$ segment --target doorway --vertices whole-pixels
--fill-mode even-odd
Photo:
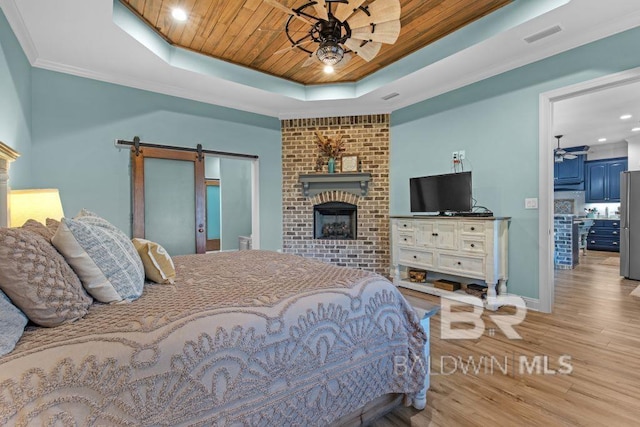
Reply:
[[[554,173],[554,159],[552,154],[555,146],[554,131],[554,108],[558,106],[559,102],[587,95],[640,83],[640,68],[634,69],[544,93],[540,95],[539,160],[540,173],[539,180],[539,197],[540,201],[539,230],[539,310],[545,312],[552,312],[555,288],[554,275]]]
[[[150,239],[159,243],[173,255],[203,253],[209,250],[238,250],[244,248],[260,249],[259,182],[259,159],[255,155],[227,153],[203,149],[200,145],[195,149],[142,143],[137,136],[133,141],[117,140],[116,146],[130,146],[132,189],[132,229],[134,237]],[[207,195],[211,206],[207,210]],[[216,166],[207,168],[206,162]]]

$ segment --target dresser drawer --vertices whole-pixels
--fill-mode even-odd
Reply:
[[[443,254],[439,254],[439,267],[454,273],[461,273],[484,276],[485,272],[485,266],[484,257],[477,257]]]
[[[484,254],[486,251],[486,245],[484,239],[462,238],[462,249],[463,251],[479,253]]]
[[[397,244],[400,246],[414,246],[415,244],[415,240],[414,235],[413,233],[405,232],[399,232],[397,238]]]
[[[430,252],[399,248],[399,262],[402,264],[413,265],[427,267],[434,267],[434,253]]]
[[[466,234],[484,234],[485,230],[485,224],[481,222],[464,222],[462,225],[462,232]]]
[[[406,231],[411,231],[414,229],[413,225],[414,225],[412,220],[398,220],[397,223],[397,228],[399,232]]]

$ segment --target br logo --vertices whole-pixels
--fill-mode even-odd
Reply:
[[[484,303],[480,298],[470,295],[454,295],[441,298],[441,339],[477,339],[481,337],[486,329],[482,316],[484,309]],[[522,339],[513,327],[521,323],[525,318],[527,309],[524,300],[520,297],[512,295],[487,297],[487,305],[491,307],[510,306],[515,308],[515,313],[488,315],[492,322],[510,339]],[[452,324],[472,324],[473,328],[452,328]],[[465,311],[459,310],[453,311],[454,307],[467,307]],[[468,311],[468,307],[472,307],[473,311]]]

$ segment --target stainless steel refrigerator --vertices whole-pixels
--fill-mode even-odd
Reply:
[[[635,280],[640,280],[640,171],[629,171],[621,173],[621,195],[620,224],[621,228],[620,245],[620,274],[627,278]]]

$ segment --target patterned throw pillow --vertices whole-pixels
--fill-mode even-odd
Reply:
[[[7,354],[13,350],[16,344],[21,337],[28,320],[26,316],[17,308],[13,305],[7,296],[0,290],[0,356]]]
[[[173,284],[175,277],[175,267],[170,256],[164,248],[157,243],[148,240],[137,238],[131,239],[134,246],[137,250],[143,263],[146,277],[153,282],[163,284]]]
[[[28,219],[21,228],[27,230],[31,231],[42,236],[50,243],[52,238],[54,234],[50,229],[41,223],[32,219]]]
[[[39,325],[51,327],[82,318],[87,312],[92,300],[86,293],[78,277],[57,250],[43,237],[28,230],[17,228],[0,228],[0,287],[18,308],[22,310],[30,320]]]
[[[47,218],[46,221],[46,228],[50,230],[52,238],[60,224],[60,221],[51,218]]]
[[[107,303],[124,300],[134,300],[142,295],[144,284],[144,267],[136,250],[127,235],[104,219],[94,214],[88,216],[84,211],[74,219],[63,218],[52,240],[53,245],[62,253],[67,261],[77,273],[85,288],[96,300]]]

